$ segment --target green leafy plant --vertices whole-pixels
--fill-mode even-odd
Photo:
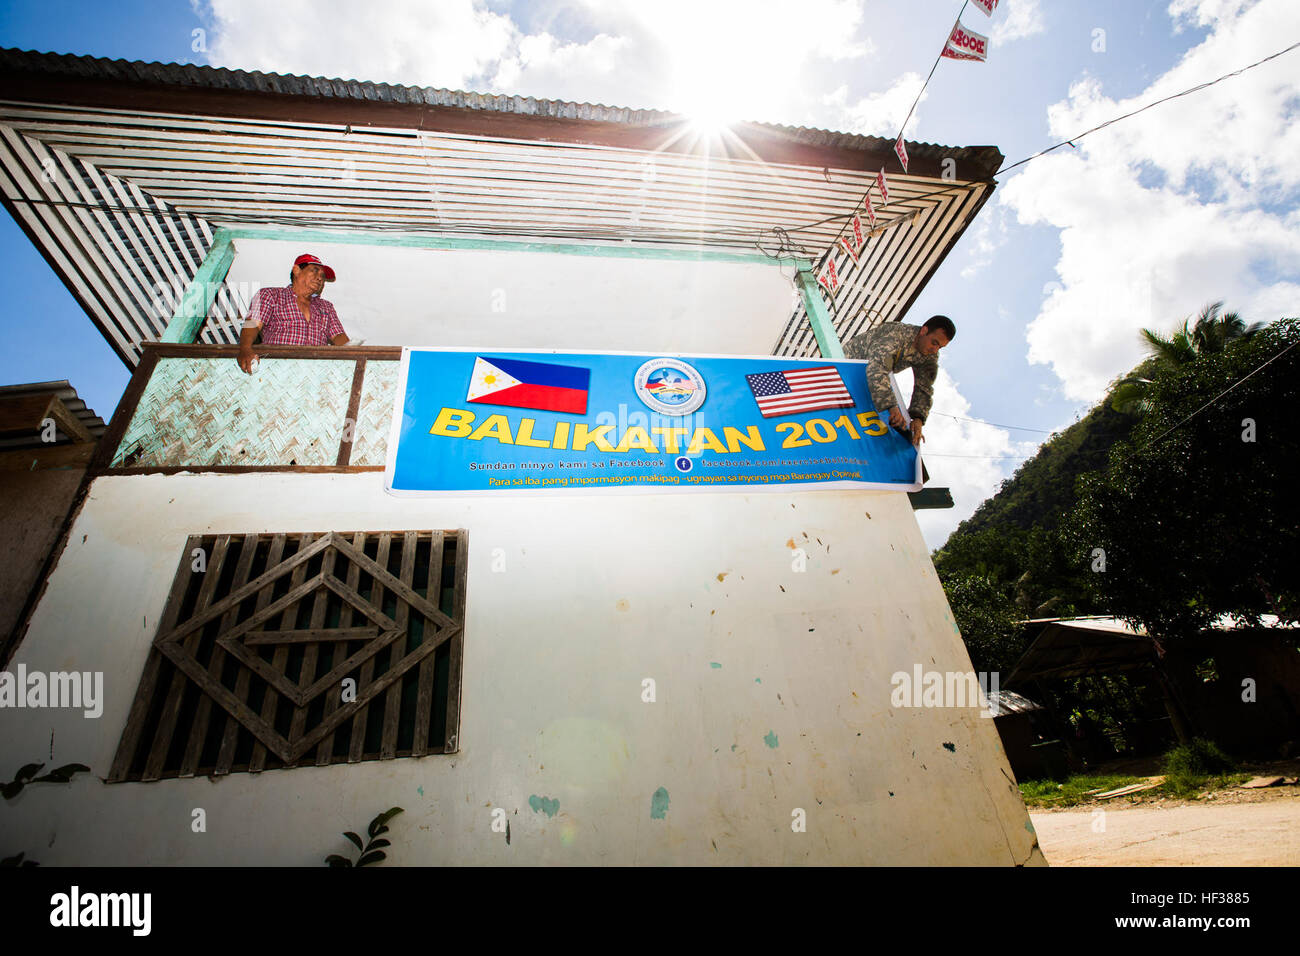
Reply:
[[[43,767],[44,763],[33,763],[22,766],[13,780],[0,786],[0,792],[7,801],[17,796],[28,783],[48,782],[53,783],[67,783],[75,773],[91,771],[88,766],[77,763],[70,764],[57,768],[42,776],[35,776]]]
[[[1165,772],[1171,776],[1202,776],[1227,773],[1236,769],[1235,763],[1212,742],[1202,738],[1195,738],[1190,743],[1173,748],[1165,755]]]
[[[343,836],[355,845],[361,854],[355,864],[349,858],[335,854],[328,855],[325,862],[332,867],[357,867],[374,864],[387,858],[382,848],[390,846],[390,841],[381,837],[388,832],[387,822],[398,814],[404,812],[401,807],[393,807],[374,817],[367,827],[368,842],[364,844],[359,835],[351,831],[344,832]]]
[[[55,769],[44,775],[35,776],[43,767],[44,763],[31,763],[20,768],[13,780],[0,786],[0,791],[7,802],[17,796],[28,783],[68,783],[73,775],[79,772],[90,772],[90,767],[78,763],[68,764]],[[23,859],[24,851],[16,855],[0,859],[0,867],[14,866],[33,867],[40,865],[35,861]]]

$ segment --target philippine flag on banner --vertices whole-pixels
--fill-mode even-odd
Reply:
[[[466,402],[582,414],[586,414],[590,375],[590,370],[586,368],[520,360],[476,357]]]

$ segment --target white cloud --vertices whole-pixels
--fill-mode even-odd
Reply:
[[[990,35],[990,43],[995,46],[1044,32],[1045,24],[1038,0],[1002,0],[994,14],[995,24]]]
[[[509,18],[490,11],[474,0],[441,0],[436,5],[414,0],[391,0],[375,5],[329,0],[276,0],[210,0],[202,15],[212,24],[209,59],[213,65],[240,69],[464,89],[493,68],[514,44],[517,32]]]
[[[910,72],[902,75],[886,90],[859,98],[853,103],[848,102],[848,86],[840,86],[822,99],[825,119],[820,122],[824,125],[839,131],[893,138],[900,132],[900,127],[923,85],[923,77],[918,73]],[[907,127],[914,130],[919,118],[918,113],[914,110]],[[917,105],[917,109],[929,94],[924,93]]]
[[[599,34],[586,44],[563,43],[548,33],[521,37],[513,53],[502,58],[489,85],[492,90],[583,102],[600,102],[608,105],[639,106],[639,85],[634,81],[625,85],[620,69],[629,59],[633,42],[626,37]]]
[[[1007,240],[1006,207],[1002,205],[994,205],[989,212],[979,218],[971,231],[962,239],[969,244],[969,254],[967,263],[961,270],[962,279],[972,279],[986,266],[992,261],[993,255]]]
[[[942,366],[936,380],[932,418],[925,424],[922,451],[931,479],[929,486],[950,488],[954,502],[954,508],[917,511],[918,521],[927,544],[932,549],[940,547],[961,521],[969,517],[982,502],[997,491],[1002,480],[1018,467],[1022,458],[1033,454],[1036,442],[1013,442],[1008,430],[959,418],[972,418],[970,402],[960,393],[957,383]],[[899,384],[904,396],[911,396],[911,371],[899,375]]]
[[[367,6],[346,0],[286,0],[273,4],[255,0],[190,0],[210,27],[209,60],[215,66],[495,92],[695,113],[723,120],[746,120],[824,125],[828,113],[807,90],[818,89],[828,64],[850,63],[874,51],[863,31],[863,0],[659,0],[653,4],[598,0],[556,0],[539,19],[548,25],[582,23],[589,32],[579,39],[539,27],[527,33],[507,13],[490,11],[485,0],[396,0]],[[888,115],[901,114],[887,93]],[[870,97],[855,106],[861,112],[868,111]]]
[[[1207,26],[1218,20],[1233,18],[1253,0],[1173,0],[1167,10],[1174,22],[1174,32],[1180,32],[1189,25]]]
[[[1095,402],[1109,381],[1131,368],[1144,355],[1137,336],[1142,326],[1167,330],[1208,303],[1221,300],[1250,320],[1267,320],[1296,309],[1286,302],[1300,280],[1300,216],[1295,208],[1300,176],[1294,157],[1300,154],[1300,78],[1291,62],[1279,60],[1200,92],[1173,101],[1081,140],[1076,151],[1063,150],[1028,165],[1004,186],[999,201],[1015,212],[1021,224],[1047,224],[1060,229],[1059,286],[1050,290],[1028,331],[1030,361],[1052,365],[1068,399]],[[1280,47],[1280,39],[1300,35],[1300,6],[1285,0],[1263,0],[1253,5],[1207,0],[1175,3],[1170,12],[1214,26],[1209,37],[1143,92],[1128,100],[1110,100],[1094,79],[1074,84],[1067,99],[1048,110],[1052,138],[1060,140],[1165,96],[1239,68]]]

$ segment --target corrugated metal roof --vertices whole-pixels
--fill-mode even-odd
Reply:
[[[950,148],[909,143],[912,175],[889,173],[891,203],[879,211],[882,229],[862,249],[860,263],[832,243],[893,147],[881,138],[764,124],[743,124],[725,153],[684,149],[685,118],[659,111],[200,67],[0,50],[0,79],[10,99],[0,102],[0,197],[129,367],[138,360],[141,342],[158,338],[171,315],[158,302],[176,299],[198,271],[216,226],[253,224],[433,236],[504,237],[771,253],[776,249],[819,266],[831,258],[846,280],[828,306],[842,342],[873,325],[899,319],[990,195],[1001,154],[993,147]],[[224,287],[200,336],[203,342],[237,342],[241,303]],[[773,347],[773,355],[816,355],[816,344],[800,301]],[[419,103],[415,113],[383,105]],[[774,242],[774,226],[786,231],[787,243]],[[341,113],[322,104],[358,103]],[[205,92],[233,89],[233,99]]]
[[[0,386],[0,401],[31,395],[54,393],[71,414],[77,418],[93,439],[98,440],[105,430],[106,424],[79,396],[68,380]],[[30,447],[36,443],[29,437],[0,438],[0,450]],[[57,433],[58,443],[73,440],[59,429]]]
[[[188,64],[171,64],[0,48],[0,70],[140,83],[386,103],[413,104],[635,126],[670,126],[688,121],[684,115],[660,110],[631,108],[504,94],[486,94],[439,88],[388,84],[361,80],[259,72]],[[893,140],[869,135],[766,123],[751,123],[756,127],[766,129],[807,145],[879,152],[892,150]],[[963,178],[992,178],[1002,160],[1002,154],[993,146],[957,147],[907,141],[908,157],[965,160],[979,167],[976,175]]]
[[[986,696],[994,718],[1015,713],[1028,713],[1043,710],[1043,707],[1026,697],[1010,691],[990,691]]]

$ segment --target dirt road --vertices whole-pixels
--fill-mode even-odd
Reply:
[[[1275,799],[1264,802],[1091,808],[1078,810],[1034,811],[1030,814],[1045,859],[1053,866],[1260,866],[1300,866],[1300,799]]]

